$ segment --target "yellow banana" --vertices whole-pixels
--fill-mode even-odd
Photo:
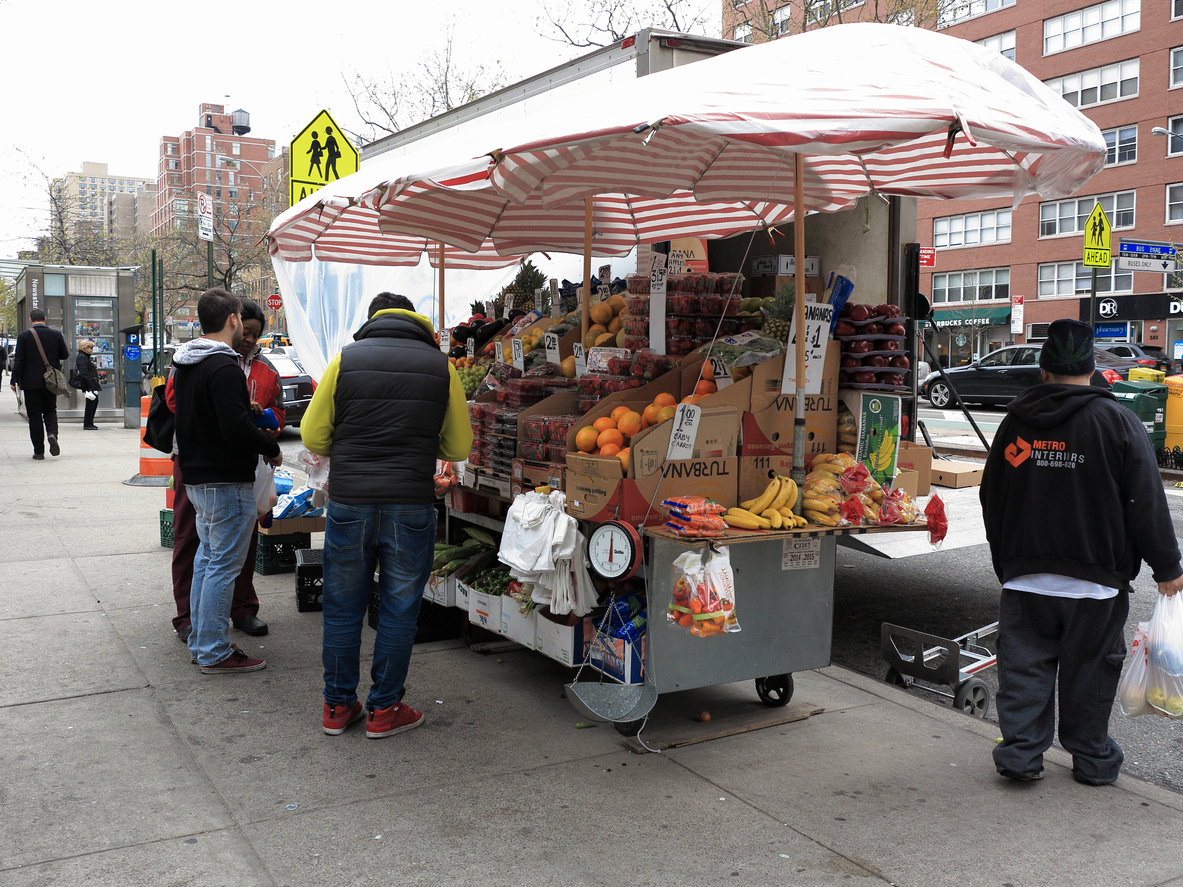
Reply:
[[[731,508],[723,517],[732,516],[746,520],[755,521],[760,528],[766,529],[770,528],[771,524],[769,520],[757,514],[744,509]]]
[[[819,471],[831,473],[837,475],[842,473],[847,469],[842,465],[834,461],[828,461],[820,465],[815,462],[813,468],[814,473]]]
[[[758,515],[768,508],[780,489],[780,483],[779,478],[774,477],[770,482],[764,491],[747,509]]]
[[[762,512],[760,516],[770,521],[771,529],[780,529],[783,524],[783,518],[779,511],[770,508]]]
[[[815,467],[828,461],[834,458],[834,454],[823,453],[814,457],[813,462],[813,466]]]
[[[750,499],[740,503],[740,508],[744,510],[750,511],[752,506],[758,499]]]
[[[762,529],[759,517],[746,512],[739,514],[728,512],[722,516],[725,522],[732,527],[742,529]]]
[[[805,511],[804,515],[809,521],[823,526],[832,527],[836,527],[838,523],[837,519],[831,516],[812,511]]]
[[[785,485],[790,489],[785,499],[781,504],[782,507],[786,507],[792,509],[796,503],[799,495],[799,490],[797,484],[790,478],[782,478]]]
[[[788,498],[794,488],[792,480],[781,476],[777,476],[777,480],[779,484],[778,492],[768,507],[775,510],[780,508]]]

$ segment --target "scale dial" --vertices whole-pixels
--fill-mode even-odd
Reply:
[[[612,520],[597,525],[588,538],[587,549],[588,564],[593,573],[605,580],[620,581],[628,578],[635,574],[643,562],[641,538],[636,528],[623,522]]]

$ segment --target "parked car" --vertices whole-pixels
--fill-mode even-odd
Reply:
[[[1136,343],[1098,343],[1097,347],[1123,358],[1135,360],[1140,365],[1162,371],[1169,375],[1176,374],[1176,363],[1161,347]]]
[[[1003,347],[965,366],[947,369],[945,372],[964,402],[971,403],[1004,405],[1027,389],[1041,381],[1039,364],[1040,344]],[[1139,365],[1133,361],[1121,359],[1098,348],[1095,352],[1097,367],[1090,382],[1095,387],[1110,388],[1113,383],[1128,377],[1129,369]],[[921,382],[920,391],[938,409],[956,403],[948,386],[940,374],[933,372]]]
[[[298,427],[316,388],[316,383],[295,357],[286,353],[283,348],[264,351],[263,355],[272,365],[281,377],[286,415],[286,425],[290,427]]]

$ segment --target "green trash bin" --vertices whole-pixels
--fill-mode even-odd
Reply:
[[[1155,447],[1164,448],[1166,435],[1165,418],[1167,398],[1167,385],[1145,381],[1121,381],[1113,384],[1112,389],[1114,396],[1131,410],[1143,424]]]

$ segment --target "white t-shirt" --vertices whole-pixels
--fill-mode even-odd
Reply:
[[[1039,573],[1020,576],[1005,583],[1004,587],[1013,590],[1029,592],[1055,597],[1079,599],[1108,599],[1117,595],[1118,589],[1083,580],[1051,573]]]

